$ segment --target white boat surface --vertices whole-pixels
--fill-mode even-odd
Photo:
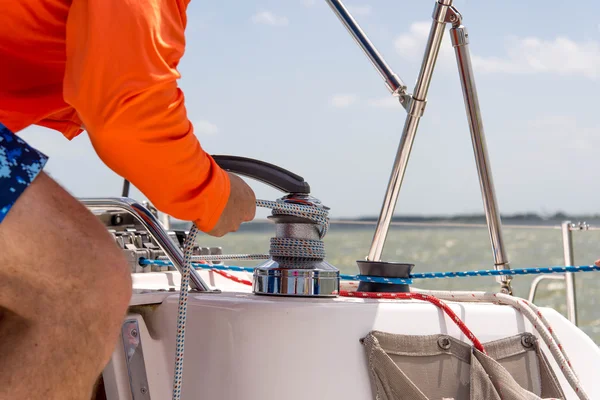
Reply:
[[[552,276],[566,280],[569,319],[552,308],[538,308],[529,301],[512,296],[510,285],[513,273],[503,245],[501,221],[493,184],[469,54],[468,36],[452,0],[435,0],[431,29],[418,79],[412,95],[379,54],[340,0],[326,0],[378,71],[407,116],[369,254],[358,262],[361,273],[354,279],[341,279],[339,272],[320,252],[327,225],[327,208],[311,195],[309,185],[299,176],[263,162],[236,157],[214,156],[223,168],[279,188],[285,195],[275,203],[263,202],[261,206],[273,207],[274,243],[255,269],[229,271],[220,253],[208,254],[198,244],[192,249],[188,240],[194,233],[173,231],[152,209],[127,198],[81,200],[102,219],[131,262],[134,292],[119,342],[103,374],[96,398],[109,400],[170,399],[234,400],[375,399],[468,400],[479,399],[600,399],[600,348],[573,322],[574,296],[571,231],[581,228],[568,223],[563,226],[566,266],[572,267]],[[483,274],[494,275],[499,284],[495,294],[419,291],[417,282],[412,282],[412,264],[380,260],[420,117],[424,116],[427,93],[442,38],[448,24],[456,53],[492,248],[493,268]],[[183,253],[188,250],[201,265],[191,268]],[[190,287],[181,287],[182,273],[191,273]],[[182,372],[181,392],[177,390],[178,371]],[[183,368],[178,370],[176,358],[182,356]],[[526,274],[558,271],[520,271]],[[487,397],[494,389],[499,397]]]

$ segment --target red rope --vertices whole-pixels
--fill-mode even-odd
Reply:
[[[252,286],[252,282],[249,281],[244,279],[238,278],[224,271],[219,270],[215,269],[211,269],[211,271],[231,280],[239,283],[247,285]]]
[[[390,293],[349,291],[341,290],[338,294],[343,297],[356,297],[382,299],[415,299],[429,302],[433,304],[444,311],[467,337],[471,340],[474,346],[484,354],[485,350],[482,344],[459,317],[456,315],[448,305],[439,299],[430,295],[418,293]],[[211,269],[211,271],[236,282],[247,285],[252,286],[252,282],[247,280],[238,278],[224,271],[215,269]]]
[[[415,299],[430,302],[445,312],[459,328],[469,339],[477,349],[485,354],[485,350],[482,344],[459,317],[456,315],[448,305],[439,299],[430,295],[418,293],[391,293],[369,292],[359,292],[343,290],[339,292],[339,296],[348,297],[373,298],[380,299]]]

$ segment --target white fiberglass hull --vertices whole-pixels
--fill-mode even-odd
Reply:
[[[345,298],[324,299],[256,296],[243,285],[231,283],[244,291],[215,294],[193,294],[189,297],[182,399],[261,400],[341,399],[352,400],[372,399],[365,352],[359,340],[373,330],[413,335],[447,334],[460,340],[469,342],[457,326],[434,305],[412,300],[376,300]],[[148,388],[133,387],[134,393],[146,390],[151,397],[137,396],[133,398],[170,399],[173,377],[178,293],[155,292],[151,294],[134,294],[131,304],[136,304],[127,319],[137,322]],[[512,307],[477,303],[448,303],[454,311],[483,343],[525,332],[537,333],[528,320]],[[583,387],[592,399],[600,398],[600,385],[596,383],[600,366],[600,349],[583,332],[553,309],[543,309],[569,356]],[[108,400],[132,399],[128,367],[124,357],[123,343],[119,342],[113,358],[103,374]],[[545,345],[541,345],[568,399],[578,398],[564,378]],[[160,274],[146,274],[133,280],[146,288],[153,279],[158,286]],[[172,283],[179,282],[179,276],[174,272]]]

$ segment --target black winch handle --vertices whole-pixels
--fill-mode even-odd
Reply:
[[[304,178],[278,166],[254,159],[236,156],[224,155],[212,155],[213,158],[222,169],[257,180],[273,187],[285,193],[289,193],[310,194],[310,187]]]

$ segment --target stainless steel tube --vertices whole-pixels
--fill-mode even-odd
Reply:
[[[554,275],[541,275],[536,277],[533,281],[530,287],[529,295],[528,296],[528,300],[530,303],[534,303],[536,294],[540,283],[545,280],[564,280],[565,278],[564,274],[558,274]]]
[[[577,310],[576,291],[574,274],[570,272],[566,272],[565,275],[566,290],[567,306],[567,317],[573,324],[577,325]],[[561,224],[565,266],[573,266],[575,261],[574,260],[573,243],[571,225],[571,221],[566,221]]]
[[[402,183],[420,119],[423,114],[428,90],[445,29],[445,23],[434,19],[430,31],[422,64],[408,112],[396,156],[382,207],[367,260],[372,261],[380,261],[383,249]],[[451,6],[451,0],[443,0],[440,4],[436,3],[436,9],[441,6],[446,7]]]
[[[180,273],[183,271],[184,261],[183,253],[180,248],[173,243],[166,232],[153,214],[149,212],[146,208],[134,200],[127,198],[86,198],[78,200],[91,210],[107,210],[123,211],[128,213],[135,217],[145,228],[151,236],[155,238],[157,243]],[[212,291],[202,279],[194,269],[190,270],[190,286],[199,291]]]
[[[357,23],[340,0],[326,0],[334,12],[346,28],[356,42],[365,53],[373,65],[383,78],[390,92],[394,94],[398,93],[402,93],[406,90],[406,86],[398,76],[394,73]]]
[[[455,51],[469,124],[483,201],[484,209],[487,221],[496,270],[510,269],[509,263],[505,253],[505,248],[502,235],[501,221],[494,188],[491,168],[487,151],[481,112],[479,106],[479,102],[471,62],[468,45],[468,35],[466,29],[461,25],[450,30],[452,41]],[[510,276],[501,276],[500,281],[510,292]]]

